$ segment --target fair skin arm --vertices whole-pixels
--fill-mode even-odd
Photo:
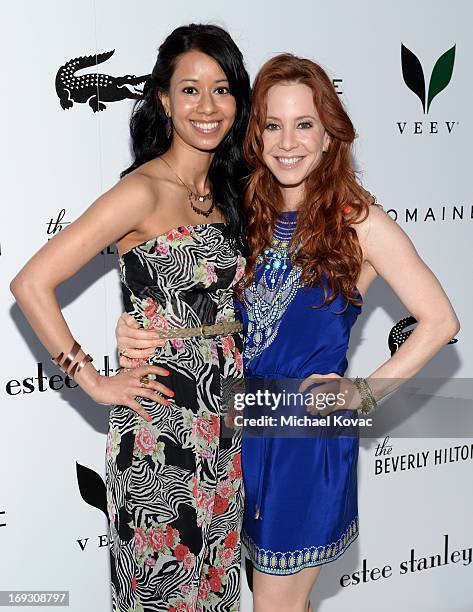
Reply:
[[[376,206],[370,206],[368,219],[355,226],[363,253],[364,259],[380,277],[384,279],[393,290],[408,311],[419,321],[414,330],[393,356],[373,371],[367,378],[375,398],[379,400],[396,390],[405,380],[414,376],[453,338],[460,328],[459,322],[448,298],[434,274],[420,257],[408,236],[388,214]],[[357,391],[352,397],[352,404],[344,408],[359,408],[359,395]],[[302,391],[309,387],[314,381],[309,378],[300,386]],[[322,388],[318,387],[317,392],[328,392],[330,383],[326,383]],[[318,373],[312,377],[323,378]],[[406,283],[406,271],[410,272]]]
[[[155,207],[155,198],[149,181],[144,175],[128,175],[96,200],[76,221],[57,234],[33,256],[11,282],[10,288],[27,319],[40,340],[51,355],[56,356],[61,352],[67,354],[72,347],[74,338],[59,306],[56,295],[57,287],[73,276],[104,248],[116,242],[132,231],[139,231]],[[157,391],[166,392],[163,385],[150,380],[148,388],[141,388],[139,377],[148,374],[167,375],[164,369],[151,366],[143,366],[129,373],[123,372],[113,377],[101,376],[89,362],[74,378],[81,387],[98,403],[126,405],[145,417],[151,418],[135,399],[137,395],[158,401]],[[86,353],[81,350],[75,361],[80,360]]]

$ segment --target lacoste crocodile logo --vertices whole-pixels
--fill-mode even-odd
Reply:
[[[56,75],[55,85],[57,94],[59,98],[61,107],[65,110],[71,108],[74,103],[88,103],[93,112],[101,111],[106,109],[104,102],[114,102],[129,99],[139,99],[142,95],[142,88],[149,75],[138,76],[128,75],[116,77],[100,73],[89,73],[76,76],[76,71],[100,64],[111,58],[115,51],[115,49],[105,53],[83,56],[72,59],[60,67]]]

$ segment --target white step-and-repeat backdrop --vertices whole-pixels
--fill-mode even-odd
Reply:
[[[25,321],[8,290],[9,281],[32,253],[80,214],[101,193],[113,185],[130,158],[128,121],[133,100],[118,95],[95,113],[91,102],[62,107],[56,76],[61,66],[76,59],[72,71],[81,74],[98,72],[112,78],[150,73],[159,44],[174,27],[190,22],[213,22],[228,28],[243,52],[252,78],[263,61],[278,52],[288,51],[317,60],[328,70],[357,128],[356,162],[364,184],[408,234],[449,295],[462,325],[457,342],[446,346],[420,375],[432,379],[466,379],[472,375],[473,353],[471,266],[473,211],[471,170],[473,77],[472,5],[467,0],[374,2],[367,0],[324,3],[307,0],[288,2],[144,1],[137,3],[97,0],[79,3],[47,0],[2,4],[2,113],[4,132],[2,152],[2,222],[0,232],[2,352],[1,385],[2,442],[0,446],[0,590],[69,590],[71,612],[104,612],[110,609],[108,543],[103,478],[108,409],[93,402],[55,367]],[[465,612],[473,610],[471,509],[473,505],[471,481],[473,429],[465,427],[446,436],[456,417],[446,393],[444,403],[445,428],[432,426],[427,434],[404,405],[376,439],[362,439],[359,469],[360,537],[339,561],[326,565],[312,596],[316,612],[360,611]],[[73,333],[104,374],[117,368],[113,326],[121,310],[116,251],[111,246],[58,291]],[[369,290],[366,306],[353,331],[349,375],[367,375],[390,356],[388,340],[391,329],[409,314],[381,279]],[[81,70],[82,57],[106,53],[104,62]],[[243,575],[242,611],[251,611],[251,595]],[[130,92],[141,87],[140,79],[131,80]],[[406,60],[403,74],[401,58],[404,45]]]

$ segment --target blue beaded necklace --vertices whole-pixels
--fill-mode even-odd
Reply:
[[[264,263],[265,270],[269,270],[269,285],[274,288],[279,271],[286,271],[290,262],[291,255],[289,247],[297,222],[297,211],[283,211],[275,223],[271,244],[272,245],[264,250],[264,255],[259,258],[260,263]]]
[[[291,266],[291,255],[297,251],[299,247],[289,246],[297,223],[297,211],[288,211],[280,214],[275,223],[271,245],[257,258],[257,264],[263,265],[262,274],[245,291],[245,296],[249,304],[248,313],[248,333],[244,353],[245,359],[249,361],[258,355],[273,342],[277,335],[281,321],[288,307],[298,292],[301,269],[297,266]]]

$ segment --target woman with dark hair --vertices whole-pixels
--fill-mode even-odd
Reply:
[[[244,147],[246,158],[252,169],[244,198],[249,249],[245,273],[236,289],[246,336],[243,358],[247,388],[251,391],[266,383],[281,393],[307,390],[316,385],[306,409],[317,418],[336,412],[341,416],[370,413],[378,402],[419,371],[459,330],[458,318],[437,279],[418,254],[407,235],[357,182],[350,155],[355,131],[326,72],[314,62],[285,53],[268,61],[257,75],[253,89],[252,111]],[[253,566],[254,611],[259,612],[304,612],[311,609],[310,593],[322,565],[340,557],[358,536],[357,467],[359,444],[356,428],[338,430],[332,427],[319,435],[275,434],[268,430],[244,432],[242,448],[245,506],[242,538],[248,549]],[[351,328],[359,315],[369,285],[378,274],[384,279],[419,323],[395,354],[366,378],[344,379]],[[138,339],[150,346],[151,340],[122,324],[117,329],[120,344],[138,347]],[[405,284],[406,269],[411,282]],[[320,412],[317,397],[322,397]]]
[[[121,174],[121,180],[101,197],[77,220],[47,243],[24,267],[11,283],[12,291],[39,338],[61,368],[99,404],[111,404],[106,461],[106,486],[111,538],[112,599],[114,612],[206,610],[237,611],[239,603],[240,547],[239,533],[243,507],[240,459],[240,436],[237,430],[225,433],[223,418],[225,388],[242,377],[242,324],[234,319],[233,288],[243,273],[245,248],[240,201],[245,165],[241,149],[249,113],[250,85],[240,52],[228,33],[215,25],[190,25],[174,30],[160,47],[156,63],[131,118],[134,163]],[[125,308],[139,325],[172,339],[157,351],[149,351],[141,365],[108,378],[99,374],[70,332],[58,305],[55,290],[113,241],[118,245],[120,272]]]

